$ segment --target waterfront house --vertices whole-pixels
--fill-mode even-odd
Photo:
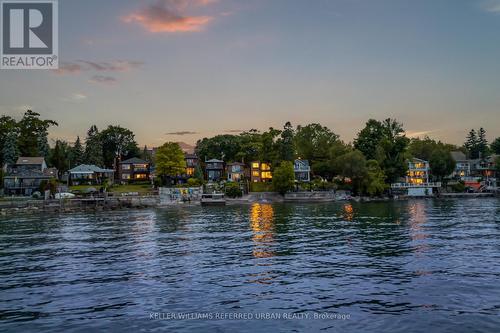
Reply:
[[[401,193],[410,196],[428,196],[433,194],[433,189],[441,187],[441,183],[437,182],[435,183],[429,181],[430,177],[430,166],[428,161],[416,158],[413,158],[408,161],[408,170],[404,182],[390,184],[392,189],[396,193]]]
[[[255,161],[251,163],[251,182],[268,182],[272,181],[272,179],[271,164],[266,162]]]
[[[205,167],[206,179],[209,181],[216,182],[222,180],[224,172],[224,161],[216,159],[211,159],[205,162]]]
[[[198,165],[198,158],[196,154],[185,153],[185,160],[186,166],[185,173],[188,179],[194,176],[196,168]]]
[[[245,170],[246,172],[245,163],[235,162],[233,163],[228,163],[226,168],[227,172],[227,180],[229,181],[238,182],[244,180],[246,177]]]
[[[452,150],[451,155],[455,162],[456,163],[455,168],[451,176],[451,178],[457,179],[461,179],[463,177],[470,177],[471,173],[471,161],[467,159],[465,154],[463,152],[459,151],[453,151]]]
[[[95,185],[102,184],[103,181],[107,179],[112,184],[114,177],[114,170],[110,169],[104,169],[94,165],[88,165],[82,164],[68,171],[69,176],[69,180],[72,185],[83,185],[81,184],[90,185]]]
[[[119,162],[119,178],[122,183],[127,183],[145,181],[150,181],[150,167],[151,167],[150,163],[144,160],[137,158],[132,158],[127,160]]]
[[[296,159],[294,162],[294,166],[295,180],[299,182],[309,182],[310,180],[310,173],[311,169],[308,160]]]
[[[56,178],[57,174],[57,169],[54,176],[54,169],[48,169],[44,157],[19,157],[15,165],[10,165],[7,169],[7,174],[4,178],[4,193],[7,195],[24,195],[29,196],[40,190],[41,184],[45,181]]]

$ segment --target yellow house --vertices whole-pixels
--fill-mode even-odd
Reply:
[[[251,163],[251,181],[254,182],[268,182],[272,181],[272,179],[271,164],[266,162],[255,161]]]
[[[406,183],[411,184],[425,184],[429,182],[429,173],[430,169],[429,162],[418,158],[412,158],[408,163],[408,169],[406,179]]]

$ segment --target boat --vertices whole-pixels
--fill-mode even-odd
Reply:
[[[204,206],[219,206],[226,205],[226,200],[223,193],[214,193],[212,194],[202,194],[201,201],[201,205]]]

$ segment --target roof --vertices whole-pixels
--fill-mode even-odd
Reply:
[[[228,166],[236,165],[245,166],[245,164],[240,162],[230,162],[232,163],[227,163],[227,167]]]
[[[197,155],[196,154],[186,153],[185,154],[185,158],[188,159],[197,159]]]
[[[209,163],[224,163],[224,161],[216,159],[211,159],[205,162]]]
[[[131,158],[124,161],[121,161],[120,164],[148,164],[150,163],[146,161],[135,157],[133,158]]]
[[[293,162],[296,163],[301,163],[301,164],[309,166],[309,161],[307,160],[297,159]]]
[[[41,165],[45,162],[44,157],[19,157],[16,163],[18,165]]]
[[[414,157],[410,159],[412,160],[410,161],[415,161],[424,162],[428,163],[428,161]]]
[[[83,164],[69,170],[70,173],[107,173],[114,172],[114,170],[110,169],[104,169],[94,165],[87,165]]]
[[[452,157],[455,161],[463,161],[467,160],[466,157],[466,156],[463,152],[459,151],[453,151],[450,153]]]

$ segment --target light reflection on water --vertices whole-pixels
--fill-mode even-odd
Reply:
[[[32,217],[0,218],[0,331],[140,331],[161,330],[187,332],[225,331],[246,332],[339,330],[343,332],[374,331],[433,331],[437,329],[453,332],[494,331],[499,327],[500,281],[500,204],[498,199],[467,200],[416,200],[378,203],[272,204],[259,203],[248,206],[170,208],[154,210],[105,212],[86,215],[80,214],[40,218]],[[149,311],[174,312],[329,312],[350,314],[352,320],[258,321],[155,321],[148,318]]]

